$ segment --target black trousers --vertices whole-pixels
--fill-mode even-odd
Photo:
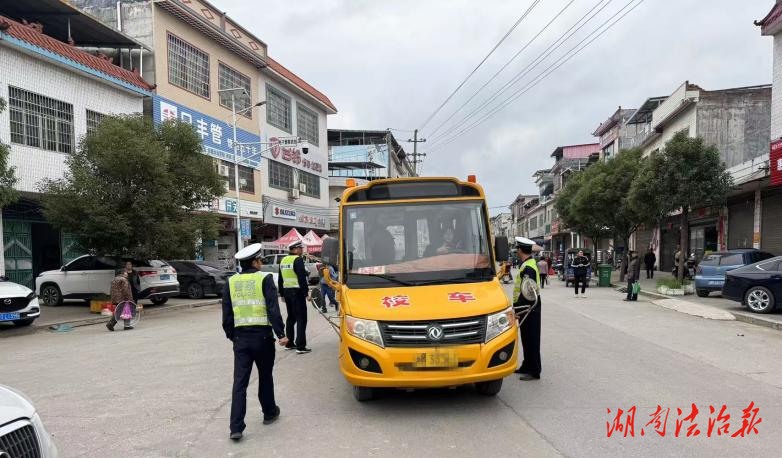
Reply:
[[[583,294],[585,293],[585,289],[587,285],[586,274],[575,274],[574,279],[574,286],[575,294],[579,294],[579,287],[581,281],[581,293]]]
[[[523,361],[520,367],[521,372],[531,375],[535,377],[540,377],[541,369],[540,343],[541,333],[541,308],[539,304],[530,314],[521,326],[520,331],[523,354]]]
[[[654,266],[646,266],[646,274],[648,279],[652,279],[654,274]]]
[[[259,375],[258,398],[265,416],[275,415],[276,409],[276,404],[274,395],[273,370],[275,355],[275,338],[268,332],[249,332],[238,330],[233,340],[234,362],[234,374],[230,420],[230,432],[243,432],[246,426],[245,422],[247,389],[253,366],[255,363]]]
[[[284,289],[284,297],[286,305],[287,314],[285,330],[286,336],[289,341],[289,346],[293,346],[299,349],[306,348],[307,305],[306,307],[306,298],[302,296],[298,289]]]

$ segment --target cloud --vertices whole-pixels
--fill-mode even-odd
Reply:
[[[774,3],[770,0],[715,0],[647,0],[587,48],[513,103],[445,148],[428,152],[438,138],[429,133],[460,105],[570,0],[541,1],[509,38],[421,134],[429,141],[421,146],[428,154],[424,167],[425,174],[477,175],[487,191],[490,206],[508,205],[518,193],[536,193],[531,175],[535,170],[552,166],[550,155],[556,146],[594,142],[591,132],[619,106],[636,109],[647,97],[671,94],[685,79],[711,90],[771,82],[771,38],[761,36],[753,20],[763,17]],[[327,120],[330,128],[374,129],[418,127],[505,33],[532,0],[523,2],[452,0],[415,1],[327,0],[267,1],[215,0],[220,7],[267,43],[271,55],[330,97],[340,112]],[[598,0],[577,0],[475,100],[480,101],[528,64]],[[612,0],[605,10],[557,52],[564,53],[582,36],[625,4],[627,0]],[[546,63],[528,75],[526,82],[550,64]],[[406,140],[408,133],[400,133],[399,140]]]

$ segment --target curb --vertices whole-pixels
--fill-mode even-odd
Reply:
[[[15,335],[30,334],[50,330],[50,327],[65,324],[69,325],[73,328],[101,324],[108,322],[109,317],[101,315],[98,316],[82,319],[43,323],[38,325],[34,323],[28,328],[21,328],[17,330],[9,330],[6,334],[10,337]],[[203,302],[192,302],[166,306],[162,308],[152,309],[145,308],[144,316],[153,316],[184,309],[196,308],[215,305],[220,303],[220,299],[216,299]]]

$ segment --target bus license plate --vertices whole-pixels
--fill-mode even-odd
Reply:
[[[453,352],[429,352],[418,354],[413,364],[416,368],[456,368],[458,365],[458,360],[456,354]]]
[[[0,313],[0,321],[11,321],[20,319],[20,314],[18,313]]]
[[[160,279],[161,281],[165,280],[169,280],[170,278],[170,276],[168,275],[160,275]]]

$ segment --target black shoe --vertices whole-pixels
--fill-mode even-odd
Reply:
[[[327,313],[327,309],[324,307],[325,308],[321,308],[320,311],[323,313]]]
[[[296,351],[297,354],[306,354],[311,352],[312,351],[310,348],[304,347],[302,348],[297,348]]]
[[[520,381],[521,380],[527,381],[540,379],[540,376],[537,376],[525,373],[522,373],[520,377]]]
[[[124,326],[123,330],[133,330],[134,328],[135,327],[128,325],[130,326]]]
[[[113,332],[114,330],[114,325],[113,327],[110,323],[106,323],[106,326],[108,330]]]
[[[524,372],[522,368],[523,367],[521,367],[517,369],[513,372],[519,374],[523,374]]]
[[[272,415],[268,416],[264,415],[263,423],[264,425],[268,425],[274,422],[279,418],[280,414],[280,410],[279,406],[276,406],[276,413]]]
[[[229,438],[233,441],[239,441],[242,437],[242,432],[231,432]]]
[[[286,345],[285,348],[286,351],[295,350],[296,348],[297,347],[293,346]]]

